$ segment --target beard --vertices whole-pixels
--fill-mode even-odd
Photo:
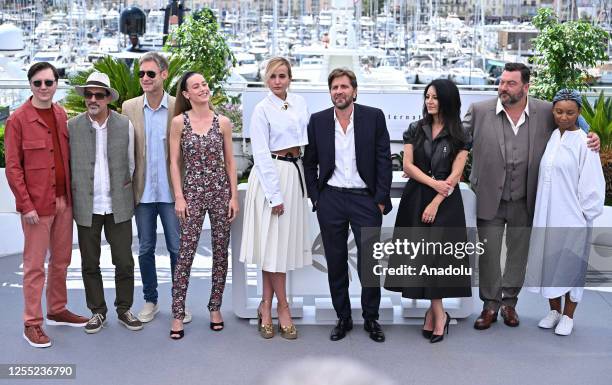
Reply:
[[[506,93],[508,92],[499,93],[498,95],[500,99],[503,106],[510,106],[515,104],[519,102],[524,99],[525,93],[522,89],[518,92],[514,94]],[[501,96],[507,96],[506,100]]]
[[[341,101],[337,99],[332,99],[332,102],[337,109],[343,110],[345,109],[351,105],[353,101],[352,97],[348,97],[343,100],[345,101]]]
[[[98,115],[101,111],[102,110],[100,106],[98,105],[87,105],[87,113],[88,111],[89,115],[94,116]]]

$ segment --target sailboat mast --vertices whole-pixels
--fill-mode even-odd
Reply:
[[[277,35],[276,35],[278,27],[278,0],[273,0],[273,19],[272,40],[272,49],[271,53],[273,57],[277,55]]]

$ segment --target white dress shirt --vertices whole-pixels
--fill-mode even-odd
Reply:
[[[271,152],[308,144],[307,127],[309,116],[308,109],[304,98],[299,95],[288,93],[284,101],[269,91],[267,96],[255,106],[249,127],[254,163],[254,170],[262,187],[270,208],[283,203],[283,198],[281,192],[278,172],[271,156]]]
[[[498,97],[496,109],[496,115],[503,111],[509,122],[515,135],[517,135],[520,127],[525,123],[526,119],[529,115],[529,105],[528,101],[525,108],[518,121],[516,126],[513,121],[503,106],[500,99]]]
[[[367,186],[360,176],[357,169],[354,130],[354,106],[350,116],[350,120],[345,133],[341,125],[334,109],[335,133],[335,168],[332,175],[326,184],[336,187],[353,188],[366,188]]]
[[[108,132],[107,127],[108,116],[101,126],[97,121],[88,116],[96,133],[96,147],[94,175],[93,208],[93,214],[103,215],[112,213],[112,202],[110,190],[110,179],[108,163],[107,148],[107,136]],[[133,176],[135,166],[134,159],[134,128],[131,122],[129,122],[129,131],[128,156],[130,175]]]

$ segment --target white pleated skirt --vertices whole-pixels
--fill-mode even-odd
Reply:
[[[284,215],[273,215],[255,170],[250,173],[244,207],[243,228],[239,260],[244,263],[255,264],[263,270],[270,272],[285,272],[303,267],[312,264],[311,237],[308,201],[300,186],[300,179],[296,166],[291,162],[273,159],[279,173],[280,186],[283,199]],[[298,164],[303,179],[304,173],[302,163],[298,160]],[[305,179],[301,180],[306,192]]]

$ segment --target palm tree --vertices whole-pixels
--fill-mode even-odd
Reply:
[[[88,76],[94,71],[98,71],[107,74],[110,80],[111,86],[117,90],[119,94],[119,99],[109,104],[109,107],[120,112],[121,108],[123,102],[130,99],[141,95],[143,92],[140,86],[138,74],[139,70],[139,66],[138,61],[134,61],[131,71],[124,61],[122,61],[108,56],[95,63],[93,69],[81,72],[70,79],[70,82],[73,86],[85,84]],[[169,93],[174,94],[176,89],[176,84],[186,69],[182,61],[176,57],[169,58],[168,78],[164,81],[164,89]],[[84,99],[72,89],[68,93],[64,106],[70,116],[76,115],[86,110]]]

